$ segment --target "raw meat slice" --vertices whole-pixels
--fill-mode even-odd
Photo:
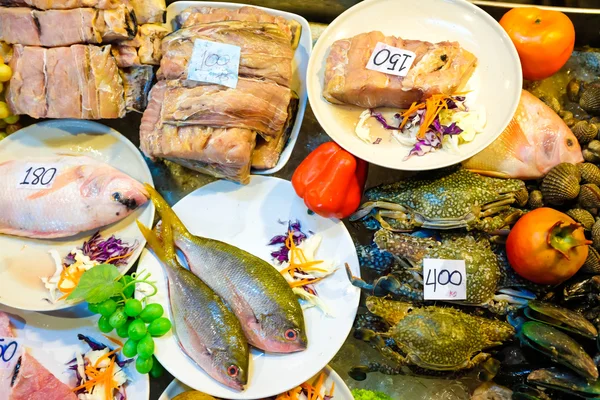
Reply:
[[[326,61],[323,95],[330,103],[341,104],[351,104],[366,108],[373,108],[385,106],[403,108],[407,108],[414,102],[420,102],[435,94],[452,94],[467,82],[476,65],[476,57],[455,42],[441,42],[436,44],[415,40],[407,40],[391,36],[385,36],[382,32],[374,31],[334,42]],[[369,58],[378,42],[415,52],[416,57],[411,68],[406,77],[400,77],[366,69]]]
[[[46,49],[35,47],[27,47],[19,45],[15,45],[13,55],[10,62],[10,66],[13,72],[13,75],[6,90],[6,100],[13,114],[27,114],[35,118],[40,118],[45,117],[47,113],[46,90]]]
[[[88,46],[89,55],[91,70],[95,80],[95,87],[97,91],[100,118],[104,119],[121,118],[126,115],[123,84],[115,61],[111,54],[111,46],[98,47],[94,46]]]
[[[149,66],[137,66],[121,69],[120,72],[123,82],[125,97],[125,106],[127,111],[133,111],[142,113],[146,108],[148,100],[148,95],[152,85],[152,81],[154,77],[154,72],[153,67],[148,65]]]
[[[78,69],[76,68],[77,62],[71,47],[60,47],[56,48],[48,49],[46,66],[47,86],[46,100],[48,105],[47,112],[45,117],[50,118],[81,118],[82,112],[80,78]]]
[[[78,80],[78,84],[81,91],[81,119],[97,119],[101,118],[98,99],[98,93],[95,85],[95,81],[92,72],[89,57],[89,51],[87,46],[72,46],[71,48],[73,53]]]
[[[245,184],[249,181],[251,155],[255,145],[256,133],[248,129],[232,128],[215,128],[196,125],[191,125],[179,127],[174,125],[163,124],[161,117],[165,96],[168,90],[166,82],[161,81],[154,86],[151,92],[151,100],[144,114],[140,128],[140,141],[142,151],[150,158],[164,158],[198,171],[222,178],[233,180]]]
[[[81,8],[114,9],[129,2],[126,0],[0,0],[0,5],[5,6],[28,6],[43,10],[55,9],[58,10]]]
[[[158,23],[162,23],[163,21],[164,14],[166,11],[166,4],[165,0],[130,0],[130,4],[131,4],[135,12],[136,17],[139,24]]]
[[[199,24],[224,21],[243,21],[248,22],[271,23],[278,24],[288,37],[293,49],[295,49],[298,45],[301,34],[301,25],[297,22],[293,20],[288,20],[279,16],[274,16],[260,9],[254,7],[246,6],[236,9],[217,8],[202,6],[194,6],[186,9],[175,18],[178,25],[184,28]]]
[[[245,77],[269,79],[281,85],[289,87],[292,79],[292,60],[294,55],[287,36],[277,24],[251,22],[229,21],[224,21],[191,26],[174,32],[166,37],[162,43],[162,54],[161,67],[158,73],[159,79],[187,79],[188,67],[192,54],[195,40],[200,39],[239,46],[241,50],[239,69],[239,75]]]
[[[287,109],[291,99],[291,90],[271,82],[244,78],[240,78],[235,89],[219,85],[210,84],[193,87],[185,87],[180,81],[168,81],[161,116],[164,123],[176,125],[203,125],[215,127],[242,128],[256,131],[267,140],[276,137],[283,128],[288,116]]]
[[[161,41],[170,31],[161,25],[155,24],[146,24],[138,27],[138,31],[136,37],[129,41],[122,42],[113,48],[113,54],[117,60],[118,67],[130,67],[140,65],[159,65],[161,58]]]
[[[66,46],[81,43],[89,43],[93,44],[106,43],[117,40],[125,40],[133,38],[136,32],[136,25],[130,10],[124,6],[113,10],[96,10],[89,8],[82,8],[66,10],[56,10],[40,11],[22,7],[14,8],[0,7],[0,40],[10,44],[16,44],[51,47]]]
[[[111,52],[116,61],[118,68],[126,68],[141,65],[141,62],[138,55],[138,50],[134,47],[130,46],[116,45],[112,47]]]

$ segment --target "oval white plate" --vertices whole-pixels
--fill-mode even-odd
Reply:
[[[42,157],[53,156],[59,153],[86,155],[111,165],[141,182],[153,183],[150,172],[139,150],[126,138],[114,129],[95,122],[75,120],[53,120],[35,124],[20,130],[0,142],[0,162],[21,157]],[[49,295],[39,277],[54,275],[55,265],[48,251],[56,249],[63,258],[75,247],[80,247],[95,231],[88,231],[69,238],[48,240],[42,240],[4,235],[0,236],[0,303],[12,307],[26,310],[47,311],[67,308],[76,304],[63,301],[52,304],[46,299]],[[103,237],[108,238],[113,234],[129,243],[133,243],[137,240],[139,245],[135,253],[131,256],[127,265],[119,269],[124,273],[133,265],[139,256],[145,244],[145,240],[138,229],[135,220],[139,219],[146,224],[151,224],[154,217],[154,207],[150,201],[126,218],[114,224],[101,228],[100,232]]]
[[[353,400],[353,396],[343,380],[331,367],[328,366],[322,371],[326,373],[326,378],[324,384],[325,388],[329,388],[333,385],[335,385],[333,400]],[[193,389],[183,384],[177,380],[173,380],[165,390],[158,400],[171,400],[181,393],[194,390]],[[317,378],[319,374],[309,380],[312,381]]]
[[[312,40],[310,27],[306,19],[298,15],[278,10],[263,7],[251,6],[263,10],[273,15],[296,21],[302,26],[301,37],[292,62],[292,70],[293,76],[291,85],[291,89],[295,91],[299,97],[299,103],[296,118],[289,138],[281,154],[277,165],[273,168],[266,170],[252,170],[252,173],[263,175],[273,174],[279,171],[286,165],[290,158],[298,137],[307,104],[307,87],[306,82],[307,68],[312,48]],[[196,1],[177,1],[170,4],[167,9],[167,13],[166,24],[171,28],[175,17],[188,7],[201,5],[204,7],[214,7],[230,9],[237,9],[248,5],[232,3],[204,1],[200,3]]]
[[[308,349],[302,352],[282,355],[266,354],[252,349],[248,384],[245,391],[238,392],[219,383],[211,378],[181,351],[175,336],[171,333],[156,339],[156,356],[164,367],[176,378],[196,390],[218,397],[229,399],[253,399],[264,398],[284,392],[306,381],[325,367],[338,351],[348,336],[355,317],[360,296],[359,290],[351,285],[344,270],[344,263],[349,263],[354,275],[359,275],[358,259],[352,239],[341,221],[309,215],[303,201],[297,197],[289,181],[270,177],[252,176],[249,185],[243,186],[230,182],[220,181],[209,184],[188,195],[172,208],[192,233],[228,242],[271,262],[270,253],[277,247],[266,245],[273,236],[285,234],[288,225],[277,222],[299,219],[304,232],[311,231],[322,235],[322,242],[317,254],[317,258],[335,261],[340,268],[336,273],[316,285],[320,297],[331,309],[335,317],[327,317],[319,309],[311,308],[304,312],[308,339]],[[138,270],[145,270],[153,275],[158,282],[159,294],[151,298],[169,310],[164,270],[152,253],[145,250],[141,256]]]
[[[71,387],[75,387],[76,381],[75,374],[67,369],[66,365],[75,357],[76,352],[83,354],[90,350],[89,346],[76,337],[79,333],[90,337],[114,349],[115,345],[107,339],[97,330],[98,315],[91,315],[84,304],[69,309],[48,314],[24,311],[0,305],[0,311],[4,311],[9,315],[16,336],[24,340],[30,354],[60,380]],[[126,388],[127,398],[131,400],[149,400],[150,391],[148,375],[140,375],[135,368],[135,361],[126,366],[125,371],[130,380]]]
[[[495,140],[509,123],[516,110],[520,97],[522,82],[521,65],[515,48],[505,31],[492,17],[476,6],[463,0],[366,0],[347,10],[334,20],[322,34],[315,46],[309,62],[307,77],[308,94],[311,107],[317,119],[328,135],[349,152],[374,164],[400,170],[429,170],[456,164],[478,153]],[[376,30],[381,31],[385,34],[404,38],[434,42],[447,41],[456,41],[478,58],[478,65],[467,86],[472,91],[468,97],[469,103],[485,106],[487,121],[486,127],[472,142],[460,145],[458,154],[442,150],[403,161],[410,149],[399,144],[393,140],[375,145],[364,142],[353,132],[361,110],[349,117],[349,107],[330,104],[323,97],[325,62],[331,46],[336,40],[353,37],[357,34]]]

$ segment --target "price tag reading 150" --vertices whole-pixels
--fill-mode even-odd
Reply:
[[[465,271],[465,260],[423,259],[423,266],[424,300],[466,300],[466,284],[467,279]]]
[[[378,41],[366,67],[368,69],[384,73],[403,77],[407,75],[416,57],[415,53],[410,51],[394,47]]]
[[[0,370],[5,369],[12,370],[16,365],[23,352],[23,347],[18,339],[14,338],[4,338],[0,337]]]

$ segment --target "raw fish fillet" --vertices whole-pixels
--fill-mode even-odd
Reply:
[[[240,182],[245,184],[249,182],[251,155],[255,145],[256,133],[248,129],[236,128],[215,128],[197,125],[180,126],[164,124],[161,118],[161,112],[167,87],[164,81],[156,84],[151,91],[151,100],[144,114],[140,128],[140,141],[142,151],[150,158],[164,158],[198,171],[218,177]]]
[[[127,4],[128,0],[0,0],[0,5],[5,6],[27,6],[43,10],[55,9],[58,10],[81,8],[114,9]]]
[[[189,27],[194,25],[225,21],[239,21],[277,24],[288,37],[293,49],[297,48],[301,35],[301,25],[297,22],[293,20],[287,20],[282,17],[272,15],[258,8],[248,6],[244,6],[238,9],[234,9],[218,8],[202,6],[194,6],[186,9],[176,17],[177,24],[184,28]]]
[[[146,108],[148,102],[148,98],[154,76],[153,66],[147,65],[145,66],[138,66],[120,69],[120,72],[123,82],[125,94],[125,102],[127,110],[142,113]]]
[[[442,42],[435,44],[417,40],[406,40],[392,36],[386,36],[377,30],[367,33],[363,33],[348,39],[341,39],[333,43],[326,61],[323,95],[329,102],[336,104],[350,104],[365,108],[388,107],[407,108],[414,102],[421,102],[435,94],[453,94],[467,82],[476,65],[476,57],[455,42]],[[373,51],[378,42],[414,52],[416,57],[406,77],[401,77],[367,69],[366,67]]]
[[[20,7],[14,8],[0,7],[0,40],[10,44],[17,44],[50,47],[67,46],[80,43],[89,43],[93,44],[106,43],[117,40],[127,40],[133,38],[136,32],[136,25],[130,10],[126,6],[111,10],[97,10],[89,8],[82,8],[66,10],[55,10],[41,11]]]
[[[138,27],[138,32],[134,39],[122,42],[113,47],[113,56],[117,59],[117,64],[120,68],[125,67],[130,67],[140,65],[159,65],[162,56],[161,49],[161,41],[170,31],[161,25],[157,24],[146,24]]]
[[[136,17],[139,24],[157,23],[162,23],[163,21],[164,14],[166,11],[166,4],[165,0],[131,0],[129,1],[135,12]]]
[[[25,350],[21,358],[18,370],[12,371],[0,371],[0,400],[77,400],[77,396],[73,393],[69,387],[60,381]],[[0,311],[0,337],[14,337],[10,324],[10,320],[7,314]],[[5,377],[2,373],[6,373]]]
[[[163,56],[158,74],[159,79],[187,79],[188,69],[194,46],[194,42],[198,39],[239,46],[241,50],[239,69],[239,75],[250,78],[269,79],[283,86],[289,87],[292,79],[292,61],[294,54],[289,42],[289,38],[278,25],[269,23],[229,21],[196,25],[176,31],[166,37],[162,43],[162,52]]]
[[[123,219],[136,209],[147,202],[148,197],[143,185],[111,166],[85,156],[64,156],[52,158],[24,159],[0,162],[0,234],[5,234],[45,239],[68,237],[87,230],[96,229]],[[59,165],[58,169],[51,188],[23,188],[17,184],[27,179],[26,171],[29,163],[52,165]]]
[[[579,143],[569,128],[557,114],[540,100],[529,92],[523,90],[518,108],[511,122],[501,135],[489,146],[463,164],[465,168],[484,175],[504,178],[537,179],[544,177],[552,167],[560,163],[579,163],[584,161]]]

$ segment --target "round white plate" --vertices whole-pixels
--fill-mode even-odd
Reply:
[[[324,384],[325,388],[329,388],[335,384],[333,400],[353,400],[353,396],[343,380],[331,367],[328,366],[322,371],[326,373],[326,378]],[[181,393],[194,390],[191,388],[183,384],[177,380],[173,380],[161,395],[158,400],[171,400]],[[319,373],[309,380],[312,381],[318,379]]]
[[[71,154],[86,155],[111,165],[141,182],[153,183],[150,172],[139,150],[125,137],[113,129],[95,122],[74,120],[52,120],[29,126],[16,132],[0,142],[0,162],[22,157],[46,157],[58,154]],[[56,250],[63,258],[75,247],[79,247],[94,234],[93,230],[67,238],[48,240],[42,240],[4,235],[0,236],[0,303],[16,308],[27,310],[48,311],[66,308],[76,304],[62,301],[52,304],[47,299],[49,294],[39,277],[54,275],[55,265],[48,250]],[[100,229],[101,236],[107,238],[113,235],[129,243],[133,243],[137,240],[139,245],[135,253],[131,256],[127,265],[119,269],[124,273],[131,267],[139,256],[145,244],[145,240],[139,231],[135,222],[138,218],[145,224],[151,224],[154,217],[154,207],[150,201],[123,220]]]
[[[98,315],[91,315],[84,304],[65,310],[49,314],[25,311],[0,305],[0,311],[6,312],[9,316],[17,338],[22,339],[30,354],[61,381],[71,387],[75,387],[76,381],[74,372],[68,370],[66,365],[75,357],[76,352],[83,354],[90,350],[89,346],[78,339],[77,335],[82,334],[91,338],[112,348],[117,346],[100,333],[97,328]],[[149,400],[150,391],[148,375],[140,375],[135,368],[135,361],[126,366],[125,371],[130,380],[126,387],[127,398],[131,400]],[[121,340],[115,334],[111,336]]]
[[[328,135],[349,152],[374,164],[400,170],[429,170],[456,164],[478,153],[495,140],[506,127],[515,113],[520,97],[522,82],[521,66],[515,47],[501,26],[486,12],[464,0],[366,0],[347,10],[334,20],[322,34],[314,47],[309,63],[307,76],[308,94],[311,107],[317,119]],[[325,62],[332,44],[336,41],[370,31],[380,31],[387,35],[432,42],[455,41],[478,58],[478,64],[466,88],[472,91],[468,96],[468,104],[485,107],[487,122],[485,129],[471,142],[460,145],[458,155],[442,149],[421,157],[415,156],[404,160],[410,149],[397,143],[394,139],[376,145],[363,142],[354,132],[358,116],[364,110],[353,106],[330,105],[323,97]]]
[[[284,392],[306,381],[325,367],[338,351],[348,336],[355,317],[360,296],[359,289],[351,285],[344,269],[344,263],[349,263],[354,275],[359,275],[358,259],[352,239],[341,221],[308,214],[303,201],[297,197],[289,181],[270,177],[252,176],[250,184],[246,186],[224,181],[214,182],[199,189],[187,196],[172,208],[192,233],[228,242],[271,262],[270,253],[277,247],[267,245],[271,238],[286,233],[287,221],[283,224],[278,221],[300,220],[304,233],[310,231],[322,235],[322,241],[316,258],[335,261],[339,268],[336,273],[316,285],[320,297],[331,309],[334,317],[325,316],[319,309],[313,308],[304,311],[308,340],[308,349],[302,352],[282,355],[267,354],[252,349],[249,371],[249,381],[245,391],[238,392],[219,383],[211,378],[181,351],[175,336],[171,333],[156,339],[156,356],[164,367],[176,378],[196,390],[218,397],[229,399],[253,399],[264,398]],[[158,282],[159,294],[150,298],[169,310],[164,270],[152,253],[144,250],[137,270],[147,270]]]

